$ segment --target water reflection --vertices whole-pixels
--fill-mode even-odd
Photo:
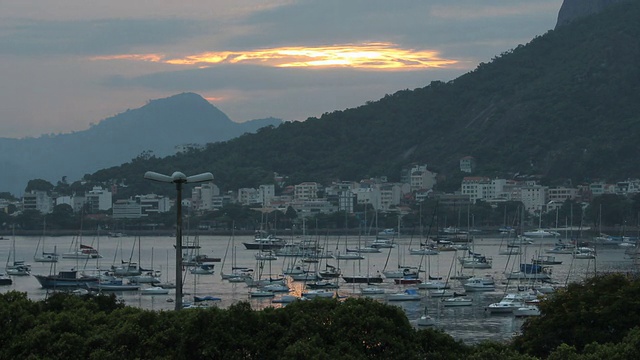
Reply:
[[[429,296],[428,290],[418,290],[423,296],[420,301],[398,301],[389,304],[401,307],[413,324],[427,308],[428,314],[435,319],[438,327],[456,338],[470,343],[488,339],[508,339],[518,332],[523,321],[510,315],[489,315],[484,309],[488,304],[499,301],[510,284],[504,280],[504,271],[511,271],[522,262],[529,262],[554,244],[554,240],[539,240],[523,249],[519,255],[499,255],[503,238],[477,238],[472,251],[493,257],[492,269],[464,269],[464,273],[471,275],[493,275],[497,282],[495,291],[468,294],[473,300],[473,305],[465,307],[444,307],[440,298]],[[16,237],[16,258],[24,260],[32,265],[32,274],[49,274],[65,269],[101,268],[106,269],[124,259],[138,262],[142,268],[151,268],[162,271],[161,281],[173,282],[175,274],[175,262],[174,237],[144,237],[137,243],[142,245],[133,251],[136,241],[135,237],[86,239],[98,249],[104,258],[88,260],[62,259],[57,263],[37,263],[32,261],[39,237]],[[235,256],[234,265],[252,268],[256,277],[260,272],[255,259],[255,250],[248,250],[232,245],[233,252],[229,250],[231,239],[227,236],[199,236],[200,253],[222,258],[221,262],[215,264],[215,273],[211,275],[193,275],[185,270],[184,281],[185,302],[191,302],[194,296],[214,296],[222,299],[213,305],[224,308],[240,301],[249,301],[254,308],[259,309],[271,306],[278,307],[286,305],[272,303],[273,298],[250,298],[247,284],[229,282],[221,279],[220,272],[231,273],[232,258],[224,259],[225,253]],[[463,254],[453,251],[442,252],[438,255],[409,255],[408,249],[417,245],[418,239],[402,238],[397,243],[398,247],[378,253],[365,254],[365,260],[329,260],[349,274],[374,274],[385,269],[385,264],[401,262],[407,265],[422,267],[421,276],[434,275],[446,278],[448,274],[459,272],[451,265],[457,265],[456,257]],[[632,260],[624,256],[624,249],[612,247],[598,249],[597,262],[590,260],[574,260],[570,254],[557,254],[556,258],[562,260],[563,264],[553,266],[552,279],[559,287],[569,282],[581,280],[597,271],[631,271],[636,268]],[[155,310],[174,310],[174,289],[165,295],[142,295],[137,291],[115,293],[126,305]],[[43,299],[48,295],[33,276],[15,276],[12,285],[0,287],[0,292],[15,290],[26,292],[31,299]],[[277,277],[294,259],[287,257],[281,257],[262,266],[262,278]],[[400,292],[413,285],[397,285],[387,278],[384,283],[375,285],[385,290],[385,294],[368,296],[385,303],[387,294]],[[363,284],[347,284],[340,280],[340,288],[335,291],[342,297],[359,297]],[[73,237],[52,237],[47,239],[47,246],[56,247],[60,253],[73,245]],[[345,239],[330,237],[319,241],[328,250],[335,251],[345,246]],[[289,281],[290,295],[301,296],[305,286],[304,281]],[[11,241],[0,241],[0,256],[7,256],[11,248]],[[463,292],[460,282],[455,280],[450,282],[452,291]],[[358,247],[357,239],[348,239],[347,247]],[[252,237],[237,237],[232,243],[240,244]],[[325,268],[321,262],[313,267]],[[388,261],[396,257],[397,261]]]

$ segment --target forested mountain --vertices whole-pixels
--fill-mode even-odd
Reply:
[[[130,110],[103,120],[85,131],[34,138],[18,139],[0,138],[0,191],[10,191],[17,195],[21,194],[29,180],[39,178],[55,182],[66,176],[71,181],[79,179],[85,174],[107,167],[114,166],[130,160],[145,152],[164,157],[175,153],[175,146],[185,144],[200,144],[231,139],[247,132],[253,132],[260,127],[280,124],[281,120],[271,118],[250,121],[245,123],[235,123],[222,112],[199,95],[191,93],[184,93],[163,99],[153,100],[141,108]]]
[[[480,64],[475,70],[449,82],[433,82],[423,88],[401,91],[357,108],[325,114],[321,117],[283,124],[277,128],[268,128],[222,143],[210,144],[205,151],[164,158],[138,159],[122,166],[97,172],[91,178],[97,181],[125,178],[132,189],[148,189],[149,183],[141,178],[145,170],[153,170],[168,173],[179,170],[189,174],[210,170],[223,190],[270,182],[274,171],[289,176],[292,184],[300,181],[357,180],[364,177],[386,175],[392,180],[398,180],[401,167],[414,163],[425,163],[441,174],[456,174],[461,157],[469,155],[478,159],[477,175],[536,174],[550,180],[571,179],[577,182],[596,178],[613,179],[639,177],[637,135],[640,131],[640,31],[640,0],[610,6],[599,14],[578,19],[534,39],[529,43],[497,55],[491,62]]]
[[[577,19],[587,16],[599,13],[604,9],[614,4],[631,0],[564,0],[559,12],[556,28],[567,24]]]

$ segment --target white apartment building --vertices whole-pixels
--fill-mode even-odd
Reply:
[[[474,157],[470,156],[465,156],[459,160],[459,165],[460,171],[467,173],[471,173],[475,170],[476,162]]]
[[[172,201],[167,197],[154,194],[149,194],[145,195],[139,195],[135,197],[135,201],[140,204],[142,212],[144,215],[153,214],[164,213],[170,211],[172,205]]]
[[[503,179],[491,179],[484,177],[464,177],[461,188],[461,193],[468,196],[473,204],[478,200],[487,201],[487,202],[511,200],[513,196],[513,187],[517,185],[514,181]]]
[[[413,171],[411,174],[410,181],[411,190],[415,191],[423,189],[433,189],[437,182],[436,177],[437,179],[437,174],[428,170],[422,171]]]
[[[112,219],[138,219],[144,216],[142,212],[142,208],[141,204],[136,201],[132,199],[124,199],[115,201],[112,206]]]
[[[380,192],[380,210],[387,210],[400,204],[401,199],[403,194],[404,194],[402,184],[388,183],[386,184],[381,184],[377,186]]]
[[[73,197],[71,196],[60,196],[54,199],[55,206],[65,204],[71,206],[73,210],[73,207],[74,203],[73,202]]]
[[[261,203],[258,190],[253,188],[239,188],[238,191],[238,202],[243,205],[255,205]]]
[[[294,199],[297,201],[307,201],[314,200],[318,199],[317,195],[319,187],[317,182],[304,182],[300,184],[294,186]]]
[[[136,219],[146,217],[151,214],[164,213],[170,211],[173,202],[167,197],[154,194],[149,194],[145,195],[139,195],[132,199],[125,199],[114,201],[112,208],[112,217],[115,219]]]
[[[615,186],[615,190],[616,194],[622,195],[626,195],[635,194],[640,192],[640,180],[636,179],[630,179],[625,181],[617,182]]]
[[[191,197],[192,201],[192,205],[195,210],[206,211],[213,209],[213,201],[214,197],[220,195],[220,191],[219,187],[212,182],[207,182],[193,188]]]
[[[518,196],[512,200],[522,201],[525,210],[532,214],[546,211],[546,205],[548,202],[548,187],[530,183],[518,187],[517,191],[519,196]]]
[[[275,185],[271,184],[266,184],[268,185],[260,185],[258,191],[259,200],[263,207],[267,207],[270,206],[275,196]]]
[[[90,213],[96,213],[99,211],[106,211],[112,209],[112,193],[109,191],[99,186],[94,186],[92,190],[88,192],[85,192],[85,203],[88,204]]]
[[[48,195],[46,191],[32,191],[23,195],[23,210],[36,210],[43,214],[47,214],[52,212],[53,208],[53,199]]]
[[[379,210],[381,207],[381,195],[379,189],[371,187],[367,188],[359,188],[352,190],[355,195],[357,204],[362,205],[366,205],[371,204],[375,210]]]
[[[461,189],[462,195],[467,195],[472,203],[474,203],[478,200],[489,200],[495,198],[496,189],[494,185],[490,179],[486,177],[465,177],[462,182]]]
[[[560,203],[561,204],[568,200],[573,200],[577,198],[578,194],[578,189],[575,188],[561,187],[548,188],[548,202]]]

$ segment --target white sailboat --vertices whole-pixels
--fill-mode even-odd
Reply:
[[[43,223],[43,232],[42,236],[39,240],[34,254],[34,262],[57,262],[59,258],[59,254],[56,251],[56,246],[53,252],[45,252],[46,228],[46,217]]]
[[[5,271],[7,275],[16,276],[26,276],[30,275],[31,267],[28,263],[27,265],[24,260],[16,260],[15,243],[15,224],[13,230],[12,242],[12,246],[11,250],[8,255],[6,264]]]

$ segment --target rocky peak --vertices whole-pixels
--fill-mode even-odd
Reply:
[[[577,19],[600,12],[601,11],[610,5],[631,0],[564,0],[559,12],[556,27],[556,29],[561,26],[565,25]]]

